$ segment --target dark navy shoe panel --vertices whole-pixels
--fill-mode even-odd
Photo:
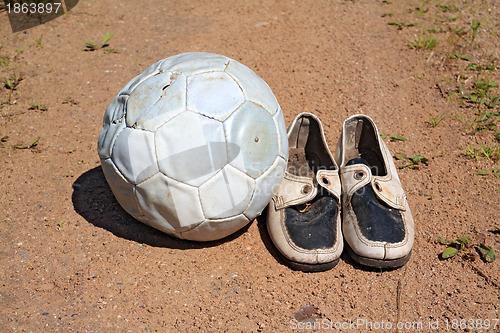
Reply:
[[[359,228],[364,237],[371,241],[376,241],[392,243],[397,243],[403,241],[405,236],[405,229],[403,221],[399,211],[391,208],[379,201],[374,192],[370,184],[368,184],[355,192],[351,199],[351,204],[357,219]]]
[[[392,243],[397,243],[403,241],[405,236],[405,230],[403,221],[400,212],[387,206],[377,198],[370,183],[354,193],[351,199],[351,205],[358,221],[359,227],[364,237],[371,241],[376,241]],[[371,167],[365,159],[357,158],[349,161],[346,165],[363,164]]]
[[[372,166],[368,164],[368,163],[365,159],[361,158],[354,158],[356,159],[351,159],[351,160],[347,162],[346,166],[357,164],[363,164],[369,167],[372,173],[372,175],[378,175],[378,169],[376,166]]]
[[[299,247],[308,250],[321,249],[325,249],[333,247],[335,243],[336,237],[338,206],[338,201],[334,198],[330,196],[323,196],[312,202],[310,207],[305,212],[300,212],[297,206],[285,208],[285,223],[290,239]]]
[[[353,159],[352,159],[346,163],[346,166],[357,164],[363,164],[369,166],[369,165],[366,160],[365,160],[361,158],[355,158]]]

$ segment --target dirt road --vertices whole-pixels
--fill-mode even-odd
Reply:
[[[453,239],[466,234],[475,240],[483,233],[492,249],[500,250],[500,181],[493,170],[499,167],[498,158],[482,156],[479,147],[498,147],[493,127],[475,131],[477,113],[496,112],[488,121],[498,124],[498,106],[475,105],[463,95],[452,94],[458,83],[470,88],[479,73],[464,69],[469,64],[499,66],[499,7],[496,1],[453,2],[377,1],[134,1],[82,0],[72,11],[52,21],[25,31],[12,34],[6,12],[0,13],[0,77],[7,85],[0,90],[0,137],[4,137],[0,151],[0,268],[0,332],[206,332],[282,332],[302,328],[315,322],[338,332],[396,331],[398,319],[405,326],[401,332],[447,331],[463,319],[469,324],[500,327],[500,280],[498,262],[485,263],[471,247],[450,260],[439,259],[444,246],[435,242],[438,237]],[[399,173],[415,218],[416,238],[411,261],[402,268],[391,271],[367,270],[343,255],[338,265],[330,271],[309,274],[291,270],[281,262],[267,235],[264,218],[256,220],[235,235],[218,242],[196,243],[171,238],[130,218],[116,202],[101,172],[96,146],[104,111],[117,92],[133,77],[159,59],[190,50],[223,54],[249,66],[269,84],[283,109],[287,125],[301,111],[313,112],[323,120],[329,145],[334,149],[345,117],[365,112],[375,120],[393,154],[422,155],[429,160],[417,170],[405,167]],[[498,70],[482,71],[492,83],[498,80]],[[108,47],[100,48],[100,42],[107,33],[114,33]],[[430,118],[446,114],[436,127],[429,125]],[[477,158],[466,158],[466,148],[477,149]],[[482,22],[475,39],[471,19]],[[97,43],[97,50],[86,52],[86,42]],[[430,35],[440,43],[435,47],[427,44]],[[390,141],[392,134],[408,139]]]

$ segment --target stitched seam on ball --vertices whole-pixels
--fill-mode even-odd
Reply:
[[[252,194],[250,198],[249,202],[243,211],[244,212],[248,209],[252,201],[253,195],[255,193],[256,189],[256,180],[249,176],[244,172],[233,166],[229,164],[226,164],[241,173],[246,177],[248,177],[253,183],[253,189]],[[241,213],[227,217],[234,217],[238,215],[244,214],[245,213]],[[222,169],[221,170],[222,172]]]
[[[226,71],[231,61],[232,60],[228,58],[226,63],[225,64],[225,68],[224,66],[223,72],[227,72]],[[230,73],[225,73],[228,74]]]
[[[197,187],[197,191],[199,203],[200,203],[201,211],[205,220],[208,219],[207,214],[206,214],[203,206],[202,201],[201,195],[199,187]]]
[[[136,205],[141,216],[145,218],[147,218],[142,210],[141,206],[137,197],[137,185],[134,185],[133,188],[134,197]]]
[[[194,229],[195,229],[205,222],[209,220],[205,218],[204,220],[198,223],[194,226],[191,228],[185,230],[179,233],[181,234],[181,235]]]
[[[116,140],[116,139],[121,132],[126,128],[127,128],[126,126],[122,128],[116,133],[115,134],[113,138],[111,144],[110,142],[110,147],[109,158],[113,157],[112,156],[113,151]]]

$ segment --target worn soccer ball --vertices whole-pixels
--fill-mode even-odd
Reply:
[[[98,140],[98,151],[103,172],[118,202],[134,218],[166,233],[180,238],[199,241],[208,241],[223,238],[242,228],[260,214],[281,182],[288,157],[288,141],[282,110],[267,84],[250,69],[238,62],[224,56],[207,53],[186,53],[167,58],[154,64],[129,82],[112,101],[105,112],[102,130]]]

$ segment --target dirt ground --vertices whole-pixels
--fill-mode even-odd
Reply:
[[[464,234],[476,239],[483,233],[487,244],[500,254],[500,179],[491,171],[499,167],[498,157],[467,159],[463,152],[469,147],[499,144],[494,139],[494,127],[479,132],[470,128],[479,112],[498,112],[498,105],[488,110],[448,94],[457,83],[472,84],[464,77],[466,62],[499,64],[500,7],[497,1],[336,0],[330,1],[140,1],[82,0],[69,14],[23,32],[12,33],[5,11],[0,14],[0,80],[0,135],[3,139],[0,151],[0,332],[208,332],[280,332],[318,328],[341,332],[392,331],[406,332],[483,331],[490,319],[489,331],[500,332],[500,281],[498,261],[486,264],[472,247],[445,261],[439,257],[445,246],[434,242],[438,238],[454,239]],[[344,118],[355,113],[366,113],[375,120],[393,154],[422,155],[429,159],[416,170],[405,168],[399,171],[414,216],[417,234],[411,260],[404,268],[388,271],[368,270],[343,255],[337,267],[317,274],[294,271],[283,264],[267,235],[265,219],[258,219],[233,236],[218,242],[197,243],[175,239],[133,220],[116,202],[103,176],[97,153],[97,140],[106,106],[129,80],[157,60],[188,51],[206,51],[226,55],[250,67],[269,84],[283,109],[287,126],[299,111],[313,112],[322,119],[331,148],[335,147]],[[439,45],[434,48],[412,49],[408,44],[433,26]],[[99,43],[107,33],[114,33],[107,47],[85,52],[87,42]],[[429,124],[430,118],[445,113],[444,119],[435,128]],[[473,59],[453,58],[448,54],[459,49]],[[482,22],[474,41],[471,18]],[[498,70],[492,70],[489,78],[498,82]],[[389,140],[395,134],[405,137],[407,141]],[[19,81],[14,90],[3,83]]]

